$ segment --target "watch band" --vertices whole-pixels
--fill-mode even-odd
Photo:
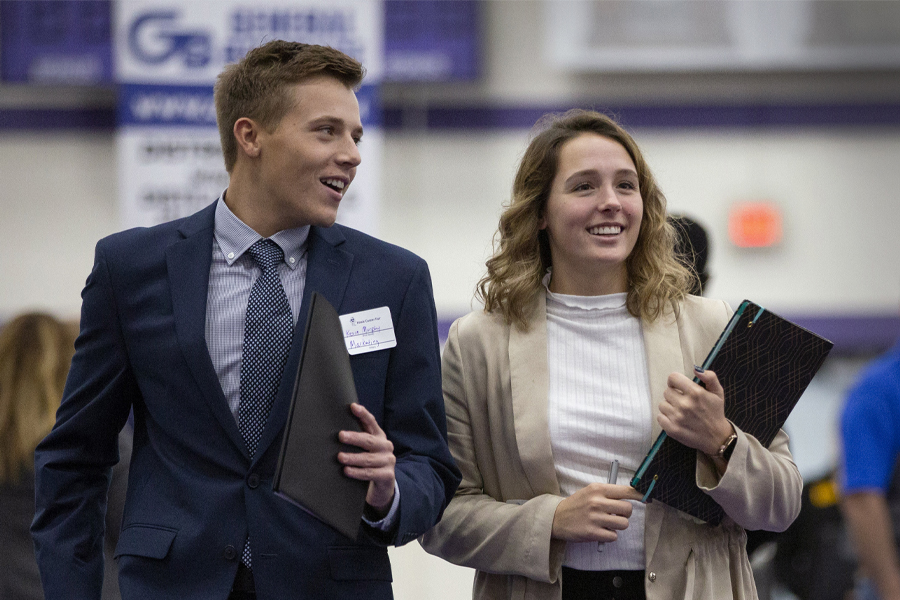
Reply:
[[[721,446],[717,452],[716,456],[726,461],[727,462],[730,458],[734,450],[735,444],[736,446],[737,435],[736,433],[732,433]]]

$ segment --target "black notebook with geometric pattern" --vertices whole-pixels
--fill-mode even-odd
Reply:
[[[715,372],[724,390],[725,400],[725,416],[739,428],[768,447],[833,347],[831,342],[745,299],[736,311],[701,367]],[[631,481],[632,487],[645,494],[650,489],[650,497],[714,525],[720,524],[725,512],[711,497],[695,485],[696,451],[669,437],[663,431]]]

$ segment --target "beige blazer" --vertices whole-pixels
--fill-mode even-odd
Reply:
[[[475,568],[474,599],[560,600],[564,542],[551,539],[552,520],[561,496],[555,470],[548,424],[548,376],[545,296],[540,293],[530,312],[528,331],[506,325],[501,316],[476,311],[458,320],[452,325],[443,356],[443,383],[450,447],[464,478],[440,523],[419,540],[426,550],[453,563]],[[698,452],[696,482],[724,508],[728,517],[715,528],[655,501],[647,505],[645,525],[646,587],[648,600],[677,599],[739,600],[757,598],[745,546],[745,529],[785,530],[800,511],[802,481],[788,449],[788,435],[780,431],[768,449],[738,429],[738,439],[725,474],[720,479],[710,459]],[[654,322],[642,322],[654,414],[657,410],[670,372],[691,373],[694,364],[701,364],[733,312],[725,302],[689,296],[682,305],[677,319],[671,311]],[[654,418],[652,440],[661,429]]]

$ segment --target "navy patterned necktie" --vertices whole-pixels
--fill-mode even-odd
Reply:
[[[239,428],[252,460],[255,454],[277,392],[292,341],[293,325],[292,313],[277,268],[284,258],[283,250],[274,242],[268,239],[261,239],[252,245],[247,252],[256,262],[262,271],[251,289],[247,309],[243,344],[240,380],[240,397]],[[243,552],[242,560],[249,568],[250,562],[249,538]]]

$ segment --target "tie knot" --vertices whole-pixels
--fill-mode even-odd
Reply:
[[[252,245],[247,251],[250,255],[264,272],[277,266],[284,258],[284,252],[279,245],[269,239],[261,239]]]

